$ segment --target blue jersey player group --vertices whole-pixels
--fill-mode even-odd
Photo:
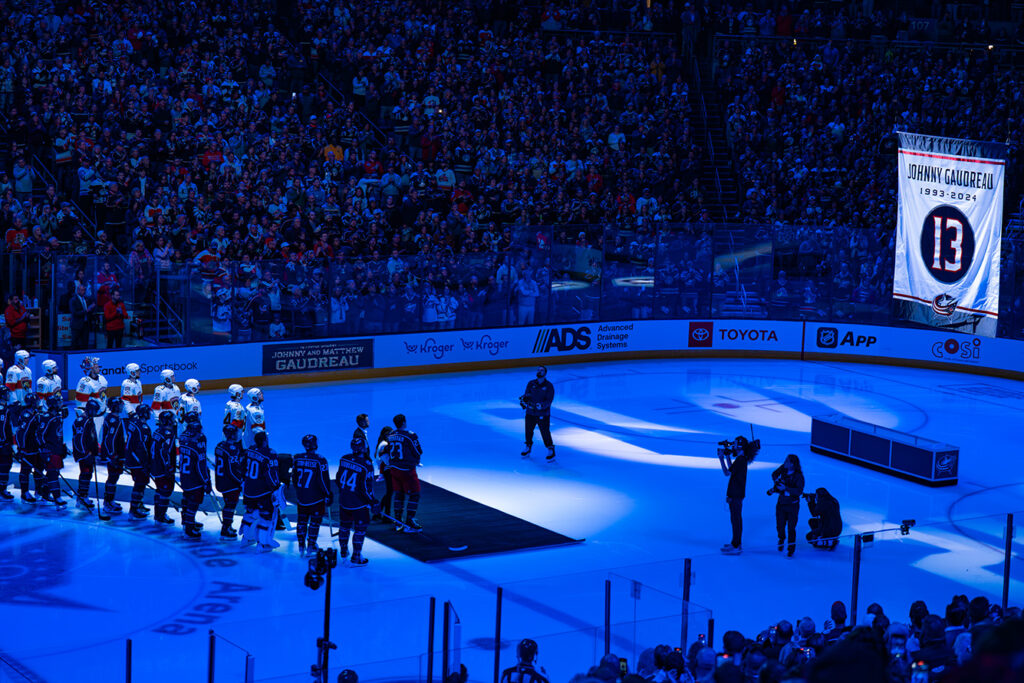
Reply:
[[[392,526],[396,532],[414,533],[422,529],[417,519],[421,491],[417,472],[423,448],[401,413],[371,442],[369,416],[358,414],[348,451],[340,458],[334,477],[313,433],[301,438],[302,450],[284,467],[269,442],[259,389],[249,389],[250,406],[241,407],[242,386],[231,385],[221,437],[210,454],[197,398],[198,382],[188,388],[188,408],[173,399],[173,373],[158,387],[152,407],[143,401],[138,368],[132,364],[120,396],[108,397],[97,359],[88,359],[87,375],[76,392],[78,401],[69,447],[64,440],[65,409],[59,377],[51,371],[39,385],[51,390],[45,395],[33,391],[30,372],[23,368],[14,380],[0,385],[0,503],[14,500],[7,488],[14,462],[19,464],[18,481],[23,503],[49,502],[62,509],[67,505],[61,493],[70,495],[80,507],[107,521],[125,513],[118,499],[118,482],[125,473],[131,478],[130,491],[120,499],[129,501],[127,519],[136,522],[150,518],[160,526],[176,524],[168,511],[176,509],[185,539],[200,540],[204,530],[196,515],[220,516],[220,541],[236,540],[265,552],[280,546],[274,537],[286,504],[285,487],[292,486],[297,510],[296,539],[301,554],[316,553],[325,514],[333,525],[335,508],[341,553],[353,567],[367,564],[362,547],[369,526],[375,519]],[[67,455],[72,456],[78,466],[78,482],[67,481],[60,473]],[[385,494],[379,502],[374,493],[374,481],[384,481]],[[239,503],[245,508],[238,531],[233,525]],[[101,483],[99,466],[105,466],[106,480]],[[90,486],[95,486],[96,504],[89,497]],[[144,503],[149,489],[153,511]],[[176,487],[181,492],[177,506],[173,500]],[[35,494],[30,485],[34,474]]]

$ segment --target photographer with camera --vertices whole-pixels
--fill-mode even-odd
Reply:
[[[787,557],[792,557],[795,551],[796,543],[796,527],[799,513],[800,501],[805,483],[798,456],[794,454],[789,454],[782,465],[772,473],[773,487],[767,490],[767,495],[778,494],[778,499],[776,509],[776,519],[778,538],[778,549],[781,553],[785,545],[787,551]]]
[[[748,465],[756,456],[760,448],[760,440],[747,441],[741,434],[732,442],[725,440],[719,442],[718,454],[723,472],[729,479],[727,490],[726,501],[729,507],[732,538],[730,542],[723,545],[720,551],[725,554],[739,554],[741,550],[742,522],[742,506],[745,493]]]
[[[838,538],[842,531],[842,522],[839,503],[826,489],[819,487],[814,493],[802,495],[807,502],[811,517],[808,521],[811,530],[807,533],[806,538],[813,547],[825,550],[834,550],[838,544]]]

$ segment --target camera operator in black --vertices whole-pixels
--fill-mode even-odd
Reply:
[[[203,433],[199,413],[192,412],[185,415],[185,428],[179,439],[180,468],[180,485],[183,491],[182,504],[182,524],[186,538],[196,540],[200,538],[202,526],[194,520],[206,493],[212,493],[212,486],[207,455],[207,439]]]
[[[8,398],[9,392],[5,385],[0,384],[0,500],[5,501],[13,500],[14,496],[7,489],[9,475],[13,462],[15,442],[13,424],[13,415],[8,409]]]
[[[779,494],[776,509],[776,520],[778,539],[778,549],[780,553],[786,545],[787,557],[792,557],[795,551],[796,543],[796,527],[798,518],[800,498],[802,494],[805,483],[798,456],[794,454],[789,454],[782,465],[773,472],[772,476],[774,484],[772,488],[767,491],[768,495]]]
[[[321,523],[326,507],[333,504],[333,497],[329,481],[329,472],[327,460],[317,452],[318,444],[316,435],[308,434],[301,439],[305,453],[295,456],[291,473],[292,483],[296,491],[298,507],[297,536],[300,555],[306,554],[307,548],[312,555],[319,550],[317,542]]]
[[[35,394],[26,394],[23,404],[15,414],[14,436],[20,465],[19,480],[22,502],[35,503],[39,500],[30,490],[30,477],[34,472],[36,495],[42,495],[45,488],[41,458],[40,428],[41,422],[38,416],[37,399]]]
[[[90,399],[86,404],[84,412],[76,416],[72,426],[72,454],[80,469],[77,494],[78,500],[77,506],[92,509],[93,505],[88,498],[88,489],[92,479],[99,447],[94,418],[98,415],[100,406],[96,399]]]
[[[520,455],[528,457],[532,449],[533,435],[535,427],[539,427],[543,443],[548,449],[546,460],[551,461],[555,459],[555,451],[550,432],[550,409],[554,396],[554,385],[546,379],[547,373],[546,367],[538,366],[535,378],[529,382],[524,393],[519,399],[521,407],[526,410],[525,421],[525,440],[524,449]]]
[[[842,522],[839,503],[825,488],[819,488],[812,494],[804,494],[811,516],[808,521],[811,531],[807,533],[806,538],[814,547],[827,550],[834,550],[838,544],[838,538],[842,532]]]
[[[166,515],[175,481],[175,474],[177,463],[176,423],[173,411],[162,411],[158,419],[158,427],[152,441],[152,450],[150,464],[150,473],[153,479],[156,490],[154,503],[154,520],[159,523],[166,524],[174,524],[173,520]]]
[[[115,515],[123,513],[119,503],[115,502],[116,488],[119,478],[125,468],[126,440],[125,419],[122,418],[123,402],[120,397],[111,397],[107,403],[108,410],[103,420],[103,427],[100,437],[101,441],[99,463],[107,465],[107,478],[104,489],[102,509],[105,515]]]
[[[146,404],[140,403],[128,419],[123,422],[125,438],[125,465],[133,479],[129,513],[133,519],[143,519],[148,516],[149,510],[142,502],[149,479],[149,462],[152,443],[152,432],[147,420],[151,417],[151,408]]]
[[[726,501],[729,507],[732,532],[732,540],[721,548],[721,552],[728,554],[739,554],[741,550],[742,524],[742,507],[745,494],[748,466],[758,454],[759,441],[749,442],[740,434],[732,444],[720,443],[719,456],[723,471],[728,478]]]
[[[225,424],[223,428],[224,439],[215,448],[216,488],[221,493],[223,501],[221,540],[233,540],[237,538],[237,533],[232,524],[241,491],[241,483],[245,476],[245,453],[239,435],[237,427],[231,424]]]
[[[59,472],[63,465],[64,458],[67,454],[67,448],[64,442],[63,431],[63,425],[64,419],[67,415],[67,410],[62,404],[61,399],[54,397],[47,400],[45,404],[46,410],[40,413],[40,441],[42,448],[41,456],[45,470],[46,484],[46,493],[45,498],[56,505],[58,509],[63,509],[68,504],[60,498],[61,490],[59,479]]]

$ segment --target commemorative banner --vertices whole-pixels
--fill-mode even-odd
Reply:
[[[374,367],[374,339],[344,339],[340,340],[266,344],[262,350],[262,373],[266,375],[288,373],[303,373],[323,371],[345,370]]]
[[[1005,146],[1000,143],[979,142],[899,132],[900,144],[898,155],[899,191],[893,296],[900,303],[902,318],[936,327],[995,337],[999,305],[1000,257],[1005,161]]]

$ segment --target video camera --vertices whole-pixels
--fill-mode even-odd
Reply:
[[[745,436],[739,435],[733,441],[723,440],[718,442],[717,454],[724,473],[728,476],[732,461],[740,455],[744,455],[748,461],[753,459],[760,450],[761,444],[759,439],[748,440]]]
[[[742,436],[737,436],[733,441],[725,440],[719,441],[717,452],[720,458],[726,457],[733,458],[737,457],[741,453],[751,457],[756,456],[760,449],[761,443],[759,439],[749,440]]]

